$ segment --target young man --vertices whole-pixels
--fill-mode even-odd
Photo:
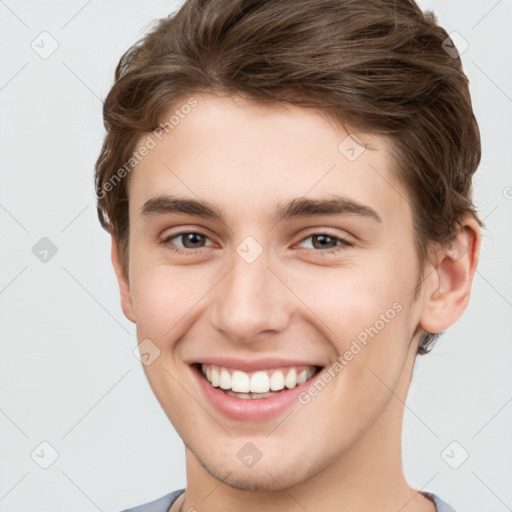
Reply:
[[[480,160],[480,139],[461,62],[433,14],[423,14],[412,0],[299,0],[247,1],[188,0],[176,14],[164,19],[122,58],[104,108],[107,135],[95,169],[100,223],[112,234],[112,260],[119,283],[124,314],[135,323],[144,370],[155,395],[185,444],[187,487],[132,511],[315,511],[445,512],[454,510],[433,493],[411,489],[403,474],[401,455],[402,415],[416,355],[428,352],[438,334],[456,322],[466,308],[480,249],[480,224],[471,200],[471,178]]]

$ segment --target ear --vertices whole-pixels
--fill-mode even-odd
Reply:
[[[119,245],[117,239],[111,234],[111,259],[117,279],[120,291],[121,305],[123,312],[127,319],[135,323],[135,318],[131,296],[128,277],[121,263]]]
[[[420,319],[420,327],[430,333],[440,333],[455,323],[461,316],[468,305],[473,278],[478,263],[481,238],[480,227],[472,215],[467,215],[460,222],[457,232],[449,245],[438,247],[436,255],[437,259],[437,264],[426,279],[422,313]]]

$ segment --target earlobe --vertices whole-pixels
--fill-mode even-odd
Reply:
[[[437,263],[427,281],[430,288],[425,290],[424,303],[420,321],[420,326],[426,331],[432,333],[440,333],[455,323],[462,315],[468,305],[472,283],[479,257],[481,235],[479,225],[473,216],[469,215],[462,220],[456,233],[449,245],[438,248],[437,257]]]
[[[121,305],[123,312],[127,319],[135,323],[135,318],[131,296],[128,276],[126,274],[121,262],[119,245],[117,239],[111,234],[111,259],[118,282],[120,293]]]

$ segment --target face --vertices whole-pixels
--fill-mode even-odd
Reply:
[[[422,299],[412,301],[420,273],[415,249],[412,216],[405,189],[394,179],[388,139],[376,136],[359,136],[365,148],[316,111],[281,105],[263,106],[239,98],[196,95],[197,105],[158,141],[133,171],[129,179],[129,263],[123,302],[124,313],[136,323],[138,340],[149,354],[144,371],[160,403],[200,467],[232,486],[244,489],[275,489],[298,484],[337,464],[342,455],[378,446],[393,415],[399,416],[392,393],[405,396],[418,339],[414,334],[420,322]]]

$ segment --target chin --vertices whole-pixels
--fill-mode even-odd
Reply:
[[[244,470],[243,474],[238,470],[234,470],[226,475],[223,481],[216,473],[211,473],[217,480],[221,481],[225,484],[234,489],[246,491],[281,491],[284,489],[293,487],[299,484],[306,479],[296,474],[291,475],[289,472],[273,472],[269,474],[264,468],[255,473],[250,469]]]
[[[259,461],[256,465],[251,468],[241,467],[237,459],[232,465],[225,463],[220,464],[216,463],[211,464],[195,454],[194,454],[199,462],[209,474],[217,480],[234,489],[246,491],[279,491],[296,486],[312,478],[317,472],[314,467],[306,468],[293,462],[288,456],[286,458],[285,465],[280,465],[274,460]]]

